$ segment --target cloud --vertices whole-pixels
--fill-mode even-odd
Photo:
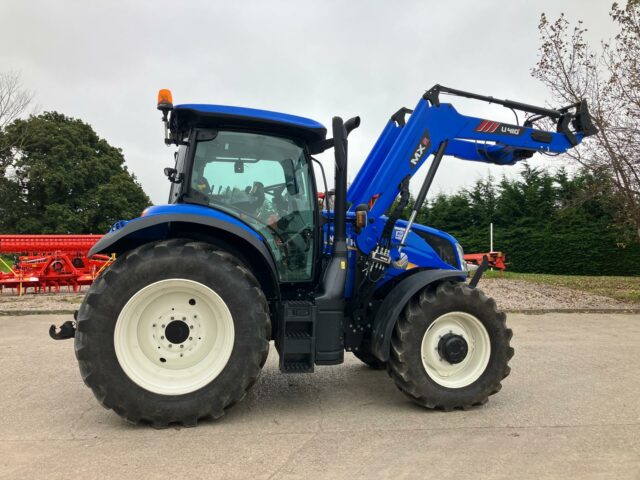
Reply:
[[[172,149],[163,146],[160,114],[154,108],[158,88],[172,88],[175,103],[214,103],[262,108],[307,116],[330,126],[333,115],[362,116],[362,127],[352,134],[349,171],[352,179],[390,115],[401,106],[413,107],[424,90],[437,83],[495,96],[545,104],[546,92],[528,73],[535,63],[538,43],[537,23],[542,10],[554,17],[561,13],[557,0],[526,1],[362,1],[339,2],[261,1],[226,2],[206,1],[170,2],[116,1],[108,2],[20,0],[1,4],[0,17],[5,20],[0,35],[0,70],[19,70],[27,87],[35,91],[42,110],[57,110],[88,122],[112,144],[123,149],[127,162],[155,203],[165,202],[169,186],[161,171],[173,161]],[[506,169],[446,159],[435,180],[434,191],[454,191],[490,171],[499,176]],[[612,36],[607,2],[570,0],[561,3],[569,19],[584,19],[594,39]],[[512,122],[511,111],[462,101],[455,104],[463,112]],[[321,158],[329,169],[332,156],[325,154]],[[420,177],[412,183],[417,191]],[[546,166],[549,160],[535,160]]]

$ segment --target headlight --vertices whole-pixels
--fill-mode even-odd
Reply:
[[[468,269],[466,261],[464,259],[464,253],[463,249],[459,243],[455,244],[457,252],[459,258],[460,270],[465,271],[469,270]]]

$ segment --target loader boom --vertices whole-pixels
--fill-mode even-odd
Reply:
[[[586,102],[554,110],[506,100],[500,100],[436,85],[421,98],[413,111],[403,108],[391,117],[348,191],[347,201],[351,203],[351,210],[361,204],[370,204],[369,218],[377,218],[387,212],[402,189],[403,181],[413,176],[430,155],[435,153],[444,144],[443,154],[466,160],[504,165],[510,165],[532,156],[535,152],[559,154],[580,143],[584,137],[595,133],[595,128],[591,124]],[[451,104],[439,102],[439,93],[451,94],[502,105],[513,110],[520,110],[533,115],[522,125],[514,125],[460,114]],[[367,255],[376,245],[381,232],[373,231],[376,227],[372,225],[365,228],[358,238],[358,247]],[[534,128],[534,122],[544,118],[550,118],[557,122],[557,131],[551,132]],[[409,113],[409,118],[405,121],[405,115]],[[574,129],[568,128],[572,122]]]

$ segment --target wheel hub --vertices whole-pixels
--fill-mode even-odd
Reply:
[[[174,344],[180,344],[184,342],[189,338],[189,334],[190,330],[189,325],[185,322],[181,320],[174,320],[169,323],[166,327],[165,332],[165,336],[168,341]]]
[[[446,333],[440,340],[438,344],[438,352],[441,357],[451,364],[457,364],[462,362],[466,358],[468,351],[468,345],[466,340],[462,336],[451,333]]]
[[[201,320],[203,316],[179,307],[181,302],[171,303],[171,308],[164,311],[153,323],[148,331],[150,341],[155,347],[157,355],[149,357],[157,364],[162,364],[166,367],[171,366],[180,367],[175,362],[198,354],[199,345],[206,340],[205,335],[213,335],[211,331],[207,334]]]

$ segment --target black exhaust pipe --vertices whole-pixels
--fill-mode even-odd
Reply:
[[[335,158],[335,190],[333,224],[334,228],[333,253],[330,261],[326,268],[322,282],[322,292],[316,299],[316,304],[318,308],[316,335],[316,364],[334,364],[343,362],[344,351],[342,323],[345,309],[344,293],[347,271],[346,218],[347,172],[348,160],[347,156],[348,148],[347,137],[350,131],[358,127],[361,120],[357,116],[345,122],[339,117],[334,117],[332,122]]]

